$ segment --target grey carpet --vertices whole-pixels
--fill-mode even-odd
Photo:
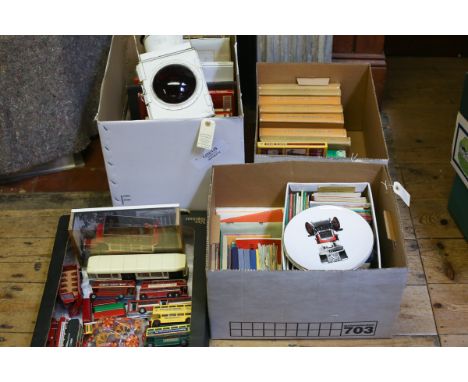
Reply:
[[[98,103],[99,91],[111,38],[110,36],[0,36],[0,175],[10,174],[36,166],[82,150],[88,145],[90,136],[97,133],[94,119]]]

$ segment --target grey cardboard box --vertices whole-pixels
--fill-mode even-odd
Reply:
[[[257,117],[254,153],[254,162],[289,161],[326,161],[382,163],[388,164],[388,154],[383,133],[379,110],[373,81],[370,66],[366,64],[351,64],[331,63],[327,64],[311,63],[257,63],[257,85],[272,83],[296,83],[297,77],[328,77],[332,83],[340,82],[342,94],[342,103],[344,111],[345,126],[351,139],[350,155],[346,158],[329,159],[316,157],[273,155],[263,155],[257,154],[258,130],[258,106],[257,110]]]
[[[219,225],[215,213],[216,207],[283,207],[285,189],[287,182],[370,182],[378,224],[382,267],[349,271],[240,271],[236,270],[210,271],[207,258],[207,289],[211,336],[216,339],[270,338],[383,338],[392,336],[393,327],[400,310],[400,303],[407,276],[407,266],[398,210],[393,190],[385,184],[391,184],[387,168],[383,164],[328,162],[283,162],[237,165],[214,166],[208,211],[208,244],[219,242]]]
[[[140,42],[132,36],[114,36],[112,42],[102,86],[97,120],[113,206],[159,204],[178,202],[182,208],[197,210],[206,210],[206,202],[210,181],[211,165],[219,164],[244,163],[244,118],[240,90],[235,39],[231,38],[231,54],[235,61],[235,75],[237,84],[237,116],[211,118],[216,124],[212,150],[205,150],[195,147],[200,125],[202,119],[126,120],[126,107],[127,99],[126,86],[133,83],[133,79],[136,75],[135,68],[138,62],[138,54],[143,51]]]

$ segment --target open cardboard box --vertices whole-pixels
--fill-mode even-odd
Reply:
[[[351,147],[347,158],[329,158],[282,155],[254,155],[254,162],[289,161],[303,160],[308,161],[348,161],[384,163],[388,164],[388,154],[382,129],[378,105],[373,81],[370,66],[365,64],[346,64],[334,63],[330,64],[308,63],[257,63],[257,85],[272,83],[296,83],[297,77],[329,77],[331,83],[341,83],[342,103],[344,111],[345,127],[351,139]],[[254,153],[258,153],[256,145],[259,139],[258,124],[258,98],[257,100],[257,116]]]
[[[232,117],[212,117],[216,124],[212,150],[205,150],[195,147],[202,118],[187,119],[126,120],[127,97],[126,86],[133,83],[138,56],[144,49],[139,40],[133,36],[114,36],[112,42],[102,86],[98,113],[96,117],[99,131],[112,200],[114,206],[130,205],[165,204],[177,200],[182,208],[188,208],[196,210],[206,210],[206,200],[209,187],[211,165],[219,164],[244,163],[244,139],[243,114],[237,58],[237,48],[235,38],[231,37],[231,55],[234,61],[237,101],[237,115]]]
[[[283,162],[236,165],[214,166],[208,210],[208,247],[219,240],[219,223],[215,214],[216,207],[284,207],[284,191],[288,182],[367,182],[371,185],[378,228],[382,267],[349,271],[243,271],[235,270],[209,271],[208,255],[206,264],[208,304],[211,332],[211,337],[216,339],[269,338],[375,338],[390,337],[399,312],[401,299],[407,276],[407,266],[397,204],[392,189],[384,185],[391,184],[386,165],[362,163]]]

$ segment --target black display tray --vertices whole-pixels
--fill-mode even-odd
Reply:
[[[208,346],[209,336],[209,325],[207,312],[206,289],[205,259],[206,247],[206,212],[202,211],[193,211],[190,213],[181,215],[182,223],[183,227],[189,227],[193,229],[194,233],[194,253],[192,297],[191,338],[188,346],[195,347]],[[46,345],[50,325],[57,299],[58,291],[62,268],[67,248],[69,215],[62,215],[59,220],[56,236],[44,290],[31,342],[31,346],[36,347],[42,347]]]

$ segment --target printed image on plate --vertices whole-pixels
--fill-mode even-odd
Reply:
[[[374,236],[370,226],[358,213],[342,207],[324,205],[310,208],[300,213],[293,218],[286,227],[284,233],[284,243],[285,253],[293,264],[300,269],[307,270],[349,270],[356,269],[363,265],[372,253],[374,242]]]

